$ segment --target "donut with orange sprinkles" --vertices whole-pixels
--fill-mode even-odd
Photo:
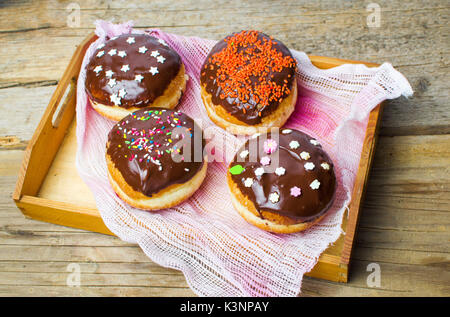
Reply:
[[[200,72],[201,93],[202,99],[208,114],[213,122],[230,132],[236,134],[251,134],[265,132],[274,127],[281,127],[287,120],[293,111],[297,100],[296,63],[289,50],[283,43],[261,32],[250,30],[229,35],[217,43],[206,58]]]

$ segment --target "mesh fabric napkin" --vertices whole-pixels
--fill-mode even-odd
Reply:
[[[143,31],[133,30],[132,23],[114,24],[103,21],[96,21],[96,34],[100,37],[87,49],[78,79],[77,94],[77,148],[76,165],[80,176],[93,192],[98,209],[105,224],[113,233],[123,240],[138,244],[149,258],[160,265],[182,271],[190,288],[199,296],[294,296],[300,293],[303,275],[314,267],[321,253],[342,234],[341,226],[343,215],[349,202],[358,166],[369,113],[382,100],[412,95],[412,90],[407,80],[388,63],[375,68],[368,68],[363,65],[344,65],[326,70],[321,70],[313,66],[305,53],[291,50],[298,64],[298,81],[299,95],[295,110],[284,127],[299,129],[319,140],[334,162],[338,185],[335,203],[322,221],[304,232],[283,235],[266,232],[247,223],[233,208],[226,180],[227,165],[245,139],[228,133],[210,121],[203,106],[200,94],[199,74],[203,61],[216,42],[195,37],[187,37],[166,33],[156,29]],[[117,197],[108,181],[105,154],[106,135],[115,123],[102,117],[90,106],[85,90],[86,66],[97,46],[104,42],[106,38],[130,32],[137,33],[147,33],[162,39],[180,55],[189,77],[186,90],[177,109],[188,114],[209,131],[209,140],[224,158],[223,162],[209,162],[206,179],[198,191],[189,199],[176,207],[154,212],[143,211],[129,206]]]

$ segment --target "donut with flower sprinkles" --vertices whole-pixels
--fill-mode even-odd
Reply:
[[[179,84],[181,90],[184,90],[183,84],[184,76],[184,66],[178,53],[171,49],[165,41],[146,34],[125,34],[112,38],[97,47],[86,68],[86,78],[85,85],[87,94],[92,103],[104,106],[136,110],[153,104],[157,98],[169,93],[168,88],[178,77],[182,79]]]
[[[109,133],[108,138],[106,154],[109,165],[118,171],[129,186],[134,190],[148,197],[156,195],[173,185],[187,183],[199,173],[207,164],[203,158],[203,150],[205,143],[201,129],[192,118],[181,112],[162,108],[145,108],[134,112],[113,126]],[[110,176],[116,174],[110,170]]]
[[[333,163],[318,141],[304,133],[293,129],[282,129],[279,134],[263,134],[249,139],[236,154],[229,167],[228,174],[228,183],[234,199],[232,200],[237,210],[248,221],[265,230],[282,233],[288,233],[304,230],[319,220],[331,206],[334,200],[337,186]],[[252,157],[251,149],[256,150]]]
[[[274,112],[282,102],[291,92],[295,77],[296,63],[289,50],[284,44],[261,32],[250,30],[232,34],[216,44],[206,58],[201,70],[200,80],[207,93],[211,95],[213,104],[222,106],[229,114],[245,124],[254,125],[261,123],[263,118]]]

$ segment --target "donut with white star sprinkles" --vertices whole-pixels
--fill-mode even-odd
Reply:
[[[333,163],[318,141],[303,132],[292,129],[283,129],[277,134],[272,133],[262,134],[249,138],[245,144],[238,150],[228,169],[227,178],[233,205],[240,215],[248,222],[266,231],[277,233],[292,233],[305,230],[320,221],[327,213],[334,201],[337,184]]]
[[[116,121],[137,110],[150,106],[171,109],[176,107],[186,87],[187,76],[185,72],[185,68],[179,55],[162,40],[146,34],[125,34],[108,39],[97,47],[87,66],[85,86],[88,97],[93,108],[103,116]]]
[[[296,62],[289,50],[283,43],[264,33],[253,30],[245,30],[228,36],[214,46],[205,60],[200,73],[201,95],[205,108],[211,120],[219,126],[234,134],[247,135],[257,132],[266,132],[272,127],[281,127],[287,120],[294,110],[297,99]]]
[[[171,207],[177,205],[190,197],[201,185],[206,175],[207,167],[207,157],[203,155],[205,143],[201,129],[192,118],[182,112],[171,109],[148,107],[131,113],[113,126],[109,133],[106,148],[106,158],[109,181],[116,194],[124,201],[134,207],[145,210],[157,210]]]

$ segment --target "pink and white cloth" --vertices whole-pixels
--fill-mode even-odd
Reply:
[[[376,68],[348,64],[326,70],[314,67],[305,53],[291,50],[298,64],[298,81],[299,95],[295,111],[285,126],[303,131],[320,141],[334,162],[338,181],[337,199],[326,217],[318,224],[303,232],[285,235],[268,233],[249,224],[233,209],[226,181],[226,175],[229,153],[234,154],[246,139],[228,133],[211,122],[207,115],[201,100],[199,78],[201,65],[216,41],[170,34],[157,29],[147,30],[134,30],[132,22],[117,24],[97,20],[95,29],[99,39],[91,44],[85,55],[78,80],[77,93],[77,138],[78,144],[76,164],[80,176],[92,191],[102,218],[107,227],[122,240],[138,244],[150,259],[162,266],[182,271],[190,288],[199,296],[297,296],[301,290],[302,276],[314,267],[321,253],[342,234],[341,225],[344,213],[349,203],[359,161],[369,112],[383,100],[412,95],[412,90],[407,80],[389,64],[385,63]],[[114,122],[100,116],[89,104],[85,90],[85,68],[96,47],[110,37],[130,32],[137,33],[147,33],[162,39],[181,56],[189,78],[186,91],[177,109],[187,113],[209,131],[209,142],[214,142],[215,148],[223,151],[224,162],[210,162],[206,178],[200,189],[189,199],[176,207],[154,212],[148,212],[130,207],[116,196],[108,181],[105,154],[107,135]]]

